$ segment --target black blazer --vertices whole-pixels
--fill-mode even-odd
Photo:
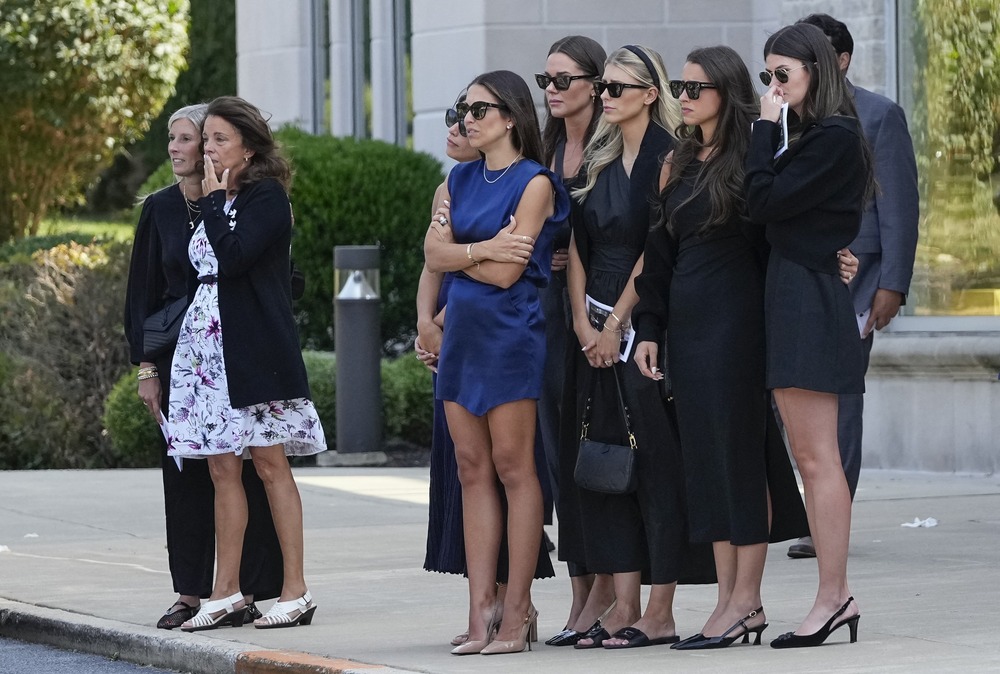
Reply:
[[[218,291],[223,338],[223,352],[231,404],[235,409],[259,403],[311,396],[292,310],[292,295],[290,275],[291,211],[287,194],[279,183],[269,178],[245,187],[237,196],[228,215],[224,211],[226,192],[218,190],[199,200],[203,215],[207,234],[219,263]]]
[[[750,220],[766,226],[766,237],[773,248],[786,258],[815,271],[832,274],[838,273],[837,250],[846,247],[857,236],[860,226],[866,175],[862,149],[863,137],[858,119],[834,115],[808,128],[778,159],[774,159],[778,141],[778,124],[765,120],[754,121],[749,150],[745,162],[745,184]]]
[[[192,296],[197,284],[196,273],[189,260],[188,247],[193,232],[189,224],[189,218],[180,186],[176,184],[149,195],[144,202],[134,238],[127,284],[124,317],[124,329],[130,352],[130,359],[133,364],[153,361],[143,353],[143,323],[146,318],[173,300],[186,296]]]

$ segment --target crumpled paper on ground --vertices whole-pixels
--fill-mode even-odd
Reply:
[[[902,527],[913,528],[928,528],[938,526],[938,522],[934,517],[929,517],[922,520],[920,518],[916,518],[911,522],[905,522],[901,524]]]

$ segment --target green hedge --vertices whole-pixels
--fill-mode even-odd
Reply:
[[[429,371],[410,352],[398,358],[383,360],[381,365],[384,430],[384,440],[402,440],[424,448],[430,446],[433,414],[433,395]],[[127,373],[115,384],[105,404],[103,420],[112,451],[114,465],[125,467],[157,466],[160,445],[159,430],[136,394],[136,369]],[[303,357],[308,373],[313,401],[321,420],[329,449],[336,449],[335,356],[331,352],[305,351]]]
[[[292,244],[295,261],[306,275],[306,293],[295,305],[304,348],[332,350],[333,248],[339,245],[379,245],[381,252],[381,338],[388,347],[411,339],[416,321],[414,298],[423,262],[422,248],[433,192],[442,179],[441,166],[433,157],[379,141],[311,135],[295,129],[283,129],[278,135],[292,161],[295,174],[291,194],[295,220],[295,233]]]

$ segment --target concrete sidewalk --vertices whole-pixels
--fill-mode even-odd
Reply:
[[[665,668],[687,672],[947,672],[1000,671],[1000,644],[995,629],[1000,603],[1000,478],[872,471],[863,473],[855,507],[850,566],[852,588],[862,610],[858,643],[850,646],[845,628],[821,648],[794,652],[738,645],[719,651],[681,653],[662,647],[617,651],[578,651],[535,644],[535,652],[491,658],[450,656],[448,639],[464,630],[467,594],[463,578],[423,572],[428,469],[355,469],[306,468],[296,470],[305,508],[307,579],[319,606],[313,626],[285,630],[223,629],[191,635],[152,627],[173,598],[166,566],[160,475],[156,470],[0,472],[0,635],[122,657],[129,660],[193,672],[502,672],[659,671]],[[784,544],[771,546],[762,592],[770,626],[764,635],[765,642],[794,627],[810,605],[816,582],[816,561],[787,559]],[[570,603],[565,565],[556,564],[558,577],[533,586],[542,640],[562,629]],[[679,587],[675,603],[678,632],[686,636],[698,631],[715,602],[715,586]],[[931,517],[940,521],[935,528],[903,528],[900,523]]]

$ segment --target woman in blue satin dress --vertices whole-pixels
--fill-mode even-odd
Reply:
[[[456,272],[449,292],[444,333],[438,365],[437,398],[443,400],[456,454],[463,491],[463,513],[470,592],[470,640],[454,649],[454,654],[497,654],[524,651],[537,624],[537,613],[531,603],[530,589],[542,533],[542,497],[534,459],[537,400],[541,393],[545,353],[544,320],[538,292],[548,281],[554,231],[569,212],[568,198],[559,179],[540,163],[543,156],[537,117],[528,85],[512,71],[494,71],[477,77],[469,86],[466,102],[461,107],[470,143],[484,158],[455,167],[447,180],[452,203],[449,212],[454,243],[429,234],[424,243],[428,270]],[[508,500],[509,579],[501,617],[496,598],[496,570],[503,525],[498,479]],[[503,232],[522,238],[523,246],[498,256],[505,259],[483,259],[475,247]]]

